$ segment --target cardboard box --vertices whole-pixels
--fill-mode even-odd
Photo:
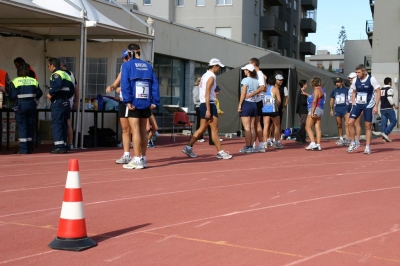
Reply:
[[[15,113],[13,112],[8,113],[10,114],[9,118],[11,119],[15,119]],[[7,118],[7,112],[2,112],[2,118],[5,119]]]
[[[15,131],[16,129],[16,121],[14,119],[10,119],[9,122],[8,127],[10,131]],[[7,119],[3,119],[2,122],[2,126],[3,132],[7,131]]]

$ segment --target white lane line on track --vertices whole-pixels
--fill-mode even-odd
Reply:
[[[286,266],[291,266],[299,264],[313,259],[339,250],[365,242],[391,234],[398,232],[400,230],[396,229],[398,230],[391,230],[387,232],[377,235],[368,237],[357,241],[340,246],[324,251],[308,257],[295,261],[285,265]]]
[[[240,186],[247,185],[252,185],[256,184],[269,183],[279,181],[284,181],[303,180],[307,179],[325,177],[326,175],[322,176],[310,177],[309,176],[300,178],[286,179],[282,179],[263,181],[236,184],[221,186],[210,187],[194,189],[177,191],[167,192],[155,194],[142,195],[129,197],[120,198],[102,201],[98,201],[84,204],[84,206],[88,206],[103,203],[109,203],[119,201],[135,199],[141,198],[161,196],[176,194],[181,193],[188,193],[198,191],[202,191],[212,189],[224,188]],[[0,215],[0,218],[21,215],[35,213],[44,211],[60,209],[62,207],[55,207],[51,208],[23,212],[8,214]],[[369,171],[365,173],[374,173]],[[377,172],[381,173],[384,171],[379,171]],[[357,174],[364,174],[359,172]],[[274,198],[279,197],[278,195]],[[353,173],[348,173],[351,174]],[[396,188],[398,187],[393,187]]]
[[[266,210],[274,208],[282,207],[304,203],[312,202],[321,200],[338,198],[343,197],[363,194],[368,193],[378,192],[391,190],[400,189],[400,185],[395,187],[392,187],[376,189],[371,190],[359,191],[348,193],[339,194],[328,196],[315,198],[293,202],[286,203],[263,207],[253,209],[249,209],[241,211],[237,211],[225,214],[218,215],[210,217],[203,218],[172,224],[153,228],[145,230],[132,232],[130,233],[124,234],[114,237],[115,238],[125,237],[128,236],[144,232],[148,232],[177,226],[184,225],[197,222],[205,221],[219,218],[241,214],[258,211]],[[400,231],[400,229],[391,229],[391,231]]]
[[[235,172],[247,170],[247,169],[229,169],[212,171],[202,172],[195,172],[189,173],[187,172],[179,174],[178,173],[169,175],[163,175],[151,176],[132,178],[128,178],[109,180],[100,181],[86,182],[81,181],[81,185],[96,184],[109,183],[113,182],[128,181],[133,181],[147,179],[156,178],[163,177],[161,178],[169,177],[184,176],[193,175],[214,174],[218,173]],[[9,189],[1,191],[0,190],[0,194],[3,193],[15,192],[31,190],[44,189],[58,187],[62,187],[65,185],[61,185],[45,186],[29,188]],[[397,169],[388,169],[386,170],[368,171],[364,172],[344,173],[345,174],[380,173],[397,171]],[[254,168],[256,170],[263,170],[272,168],[276,168],[273,166],[264,167]],[[290,166],[295,168],[299,165],[290,165]],[[113,175],[116,175],[115,169],[113,169]],[[331,174],[329,175],[323,175],[328,177],[332,175]],[[46,175],[50,173],[42,173]],[[286,168],[290,168],[287,165]],[[348,163],[353,163],[352,161]],[[105,169],[100,169],[103,171]],[[126,173],[126,169],[124,172]],[[79,174],[82,175],[82,173]]]
[[[211,223],[211,221],[208,221],[199,225],[195,226],[197,228],[202,227],[206,225]]]
[[[34,257],[43,255],[51,253],[57,251],[55,250],[51,250],[49,251],[43,252],[30,255],[17,258],[9,260],[3,261],[0,262],[0,264],[4,264],[17,261],[25,259],[28,259]]]

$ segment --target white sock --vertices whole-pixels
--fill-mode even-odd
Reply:
[[[310,145],[316,145],[316,143],[315,142],[311,142]]]
[[[370,146],[368,145],[366,145],[366,148],[370,148]]]
[[[265,147],[264,146],[264,143],[263,142],[259,142],[259,145],[257,145],[261,148]]]
[[[146,160],[146,156],[141,156],[141,160],[142,158],[145,162]]]
[[[136,162],[140,162],[140,157],[136,157],[135,155],[134,160]]]
[[[186,148],[190,150],[193,148],[187,145]]]
[[[122,156],[126,157],[130,157],[130,152],[124,152],[124,155]]]
[[[315,144],[318,146],[320,146],[320,144]]]
[[[222,150],[218,152],[220,154],[224,152],[224,150]]]
[[[343,140],[343,138],[344,137],[340,136],[340,140]]]

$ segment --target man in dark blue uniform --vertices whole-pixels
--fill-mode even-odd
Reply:
[[[67,122],[70,117],[70,111],[71,111],[69,99],[74,95],[75,89],[73,84],[69,75],[60,68],[60,61],[55,58],[50,58],[48,61],[48,68],[51,73],[50,82],[50,89],[46,97],[51,100],[52,133],[53,133],[54,144],[54,148],[49,152],[53,154],[62,153],[67,153],[66,143],[68,132],[68,124]]]
[[[33,149],[33,139],[34,125],[36,118],[36,108],[37,104],[36,102],[43,94],[36,79],[29,77],[30,73],[29,65],[23,63],[18,66],[18,72],[17,70],[18,77],[12,80],[10,90],[8,91],[10,99],[14,99],[15,101],[13,108],[16,114],[16,119],[18,127],[20,146],[16,154],[25,154],[32,153]]]

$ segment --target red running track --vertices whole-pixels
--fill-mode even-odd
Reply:
[[[176,143],[170,142],[169,136],[160,137],[155,148],[148,151],[148,170],[127,170],[113,162],[122,155],[122,148],[110,148],[79,150],[63,155],[51,155],[43,148],[31,155],[2,155],[0,199],[0,265],[358,265],[400,265],[400,183],[399,174],[400,135],[391,135],[395,141],[383,144],[379,138],[373,141],[371,155],[363,155],[363,146],[353,154],[347,154],[344,147],[337,147],[333,140],[322,142],[323,152],[306,151],[292,141],[285,141],[285,150],[269,150],[265,153],[251,154],[238,154],[245,139],[227,139],[221,144],[235,157],[231,160],[216,160],[216,149],[206,143],[196,143],[194,148],[199,158],[190,158],[180,152],[188,137],[178,137]],[[52,250],[47,246],[56,236],[68,167],[69,158],[77,158],[79,163],[87,230],[90,237],[98,242],[98,246],[82,252],[73,252]]]

